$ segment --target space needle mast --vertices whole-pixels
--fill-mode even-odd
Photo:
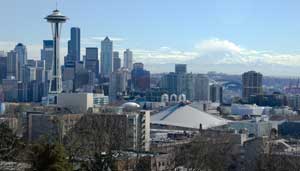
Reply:
[[[54,10],[52,14],[51,14],[44,18],[51,24],[51,25],[54,47],[52,67],[52,72],[50,81],[48,97],[49,103],[54,104],[58,103],[57,102],[57,95],[62,92],[62,83],[60,63],[60,38],[62,26],[62,24],[66,22],[68,19],[67,17],[62,15],[58,9],[57,9],[55,10]]]

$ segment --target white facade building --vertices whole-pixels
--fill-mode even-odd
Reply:
[[[135,112],[127,114],[128,119],[129,133],[128,137],[129,145],[135,150],[140,150],[149,151],[150,149],[150,111],[146,111],[142,110],[142,111]]]
[[[131,51],[128,49],[127,48],[125,52],[124,50],[124,65],[123,65],[126,69],[127,67],[129,71],[131,71],[133,67],[133,55],[132,51]]]
[[[123,114],[127,115],[128,121],[128,131],[127,136],[130,149],[131,147],[133,150],[144,151],[149,151],[150,149],[150,111],[142,110],[138,110],[140,109],[140,105],[136,103],[132,102],[127,102],[122,105]]]
[[[117,71],[113,71],[115,72],[111,73],[109,87],[109,94],[110,102],[112,102],[116,101],[118,96],[126,95],[128,86],[128,81],[130,77],[130,73],[128,69],[126,68],[122,68]]]
[[[105,94],[93,94],[94,107],[101,107],[108,104],[109,102],[109,97],[104,95]]]
[[[231,109],[231,113],[234,115],[243,115],[241,116],[245,115],[260,116],[266,112],[266,111],[270,110],[271,107],[263,107],[255,105],[241,104],[232,104]]]
[[[93,107],[94,105],[94,101],[93,94],[91,93],[60,93],[62,94],[58,94],[57,101],[57,105],[59,106],[68,108],[73,112],[83,113],[87,111],[88,109]]]

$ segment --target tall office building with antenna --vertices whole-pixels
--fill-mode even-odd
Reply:
[[[61,34],[62,24],[65,23],[68,19],[67,17],[62,15],[58,9],[54,10],[52,14],[51,14],[44,18],[51,24],[51,25],[53,40],[53,58],[52,71],[49,88],[48,102],[52,104],[56,104],[57,102],[57,95],[62,92],[62,80],[61,75],[60,56],[60,38]]]

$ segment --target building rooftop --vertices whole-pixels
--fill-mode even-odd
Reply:
[[[199,128],[200,124],[202,124],[202,128],[205,129],[218,126],[224,125],[228,123],[230,121],[214,115],[205,112],[195,108],[190,105],[180,106],[181,105],[177,105],[169,108],[163,111],[151,116],[151,123],[154,124],[158,124],[175,126],[189,128]]]

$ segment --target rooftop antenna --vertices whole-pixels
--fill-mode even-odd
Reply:
[[[58,0],[56,0],[56,10],[58,10]]]

